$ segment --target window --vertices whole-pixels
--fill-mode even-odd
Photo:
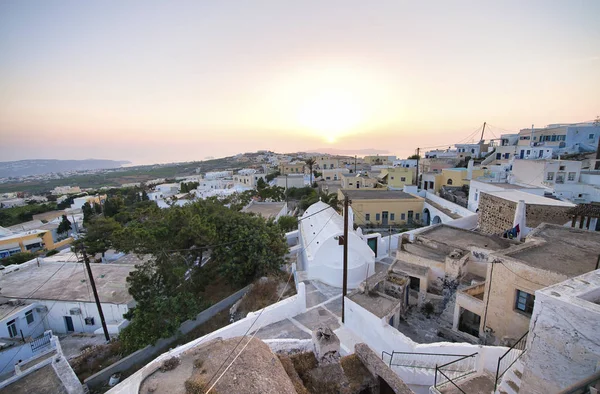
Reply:
[[[447,185],[452,185],[453,182],[452,179],[448,179],[447,181]]]
[[[405,219],[405,213],[401,213],[401,220],[404,221]]]
[[[28,325],[34,322],[34,319],[33,312],[34,311],[30,310],[25,313],[25,317]]]
[[[395,177],[391,176],[391,180],[394,180],[394,178]]]
[[[393,221],[395,220],[395,215],[394,213],[390,213],[390,220]]]
[[[554,178],[554,172],[548,172],[547,175],[547,181],[552,181]]]
[[[476,192],[474,196],[474,201],[478,201],[478,193]]]
[[[552,135],[551,141],[556,141],[556,135]]]
[[[595,135],[592,133],[590,135],[589,133],[588,139],[593,140]]]
[[[565,166],[559,166],[559,170],[562,171],[564,171],[565,170]]]
[[[420,219],[420,213],[415,213],[415,219],[418,220]]]
[[[530,315],[532,314],[534,304],[535,296],[526,292],[519,290],[517,290],[516,294],[516,298],[515,309]]]
[[[475,149],[471,149],[471,153],[475,153]]]
[[[370,221],[370,214],[366,213],[368,214],[365,214],[365,219],[366,221]]]
[[[86,317],[84,320],[86,325],[92,325],[93,327],[94,323],[94,317]]]
[[[376,213],[376,221],[379,221],[380,219],[380,214],[378,213]]]
[[[528,156],[530,154],[530,150],[527,150],[526,153]]]
[[[17,335],[16,323],[14,319],[8,322],[7,321],[7,326],[10,338],[16,337],[18,334]]]
[[[399,179],[403,182],[404,182],[406,181],[406,177],[401,177],[401,179]]]
[[[497,153],[496,156],[496,160],[500,160],[502,156],[502,155],[501,153]]]
[[[568,175],[568,180],[570,181],[574,181],[576,176],[576,172],[569,172]]]

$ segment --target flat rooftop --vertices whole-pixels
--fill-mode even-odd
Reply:
[[[249,206],[245,207],[242,211],[248,213],[254,213],[259,215],[267,219],[271,218],[275,218],[281,211],[284,207],[286,203],[284,202],[252,202]]]
[[[32,393],[39,394],[68,394],[68,392],[62,381],[57,375],[52,365],[47,365],[20,378],[13,383],[5,387],[2,391],[9,392],[13,394],[28,394]]]
[[[366,190],[354,190],[346,189],[341,192],[352,200],[359,200],[382,199],[390,200],[407,199],[411,199],[420,200],[421,198],[417,196],[401,191],[397,191],[381,189],[381,190],[376,189]]]
[[[7,303],[0,304],[0,320],[1,320],[13,314],[18,314],[22,309],[26,308],[31,304],[27,302],[23,305],[15,306],[13,306]]]
[[[70,263],[42,262],[39,267],[35,264],[4,274],[0,278],[0,296],[18,299],[69,301],[94,302],[84,263]],[[136,268],[129,264],[94,264],[91,267],[100,299],[102,303],[126,304],[134,300],[128,292],[126,278]],[[33,289],[37,289],[32,296]]]
[[[481,191],[484,193],[500,198],[517,203],[522,199],[526,204],[535,205],[561,206],[566,207],[575,207],[575,204],[572,203],[554,199],[516,190],[506,190],[502,191]]]
[[[434,241],[440,242],[444,244],[458,247],[467,250],[472,247],[483,248],[493,250],[499,250],[506,249],[516,244],[506,239],[496,236],[483,234],[473,231],[461,229],[445,225],[439,225],[418,234],[418,237],[422,237]]]
[[[527,239],[546,241],[505,254],[530,266],[558,273],[571,277],[586,273],[595,269],[600,249],[600,232],[582,230],[550,224],[543,223],[528,235]]]
[[[533,189],[543,189],[543,187],[536,187],[528,185],[518,184],[514,184],[498,182],[494,182],[489,178],[484,177],[480,177],[475,180],[475,181],[495,186],[496,187],[508,190],[512,190]],[[486,192],[488,191],[483,191]]]
[[[378,292],[371,294],[366,294],[357,290],[349,295],[350,299],[358,304],[362,307],[380,318],[387,316],[401,301],[384,295]]]

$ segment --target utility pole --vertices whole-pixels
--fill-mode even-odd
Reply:
[[[108,331],[105,320],[100,301],[98,295],[90,265],[89,260],[84,247],[82,247],[82,252],[84,260],[85,265],[87,270],[94,296],[95,300],[98,310],[106,341],[110,341],[110,337]]]
[[[418,189],[419,187],[419,171],[420,153],[420,148],[418,147],[416,151],[417,157],[416,175],[416,180],[415,182],[417,186]]]
[[[348,259],[348,237],[349,203],[349,199],[347,194],[344,199],[344,232],[343,239],[344,237],[343,250],[343,286],[342,309],[342,323],[346,322],[345,321],[345,299],[347,292],[347,281]]]
[[[598,140],[598,147],[596,152],[594,168],[595,170],[599,170],[600,168],[600,137]]]
[[[482,130],[481,139],[480,137],[480,142],[484,141],[483,140],[484,133],[486,125],[486,122],[484,122]]]
[[[357,155],[355,155],[354,166],[354,172],[356,175],[357,169]]]

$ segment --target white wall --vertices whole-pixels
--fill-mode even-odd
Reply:
[[[478,372],[487,371],[495,375],[498,359],[508,348],[502,347],[497,347],[457,343],[441,342],[429,344],[418,344],[387,323],[386,319],[381,319],[369,312],[353,301],[346,297],[345,302],[345,314],[346,318],[345,327],[351,330],[378,354],[382,354],[383,350],[389,353],[393,351],[402,352],[437,353],[446,354],[468,354],[479,353],[479,359]],[[395,372],[408,384],[429,386],[434,384],[434,373],[416,373],[414,368],[394,368]]]
[[[101,327],[100,317],[95,303],[92,297],[92,302],[72,302],[45,300],[39,300],[38,303],[46,306],[49,310],[42,314],[44,318],[44,326],[46,330],[50,329],[55,333],[67,333],[66,329],[65,316],[71,316],[75,332],[92,333]],[[107,324],[113,324],[118,323],[124,320],[123,316],[128,310],[127,305],[118,305],[106,303],[102,303],[102,308]],[[94,325],[86,325],[84,321],[85,317],[94,317]],[[82,311],[80,315],[71,315],[70,310],[74,308],[78,308]]]
[[[7,325],[6,323],[14,319],[15,321],[18,334],[16,338],[21,339],[21,331],[24,337],[37,337],[43,334],[44,330],[44,326],[41,322],[41,317],[35,308],[40,304],[34,303],[24,307],[17,307],[16,313],[12,313],[0,321],[0,338],[10,338]],[[25,315],[27,311],[32,311],[34,321],[28,325]]]
[[[222,328],[204,336],[167,352],[158,357],[109,391],[110,394],[126,394],[138,392],[141,384],[144,379],[155,371],[161,366],[163,361],[172,357],[178,356],[187,351],[194,348],[200,344],[218,338],[226,339],[245,335],[253,324],[256,329],[297,315],[306,311],[306,292],[304,283],[299,283],[296,295],[269,306],[260,311],[252,312],[245,318]]]

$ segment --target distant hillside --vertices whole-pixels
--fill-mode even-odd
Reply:
[[[0,178],[13,177],[19,177],[35,175],[42,175],[50,173],[60,173],[74,171],[79,171],[118,168],[125,164],[129,164],[129,161],[120,161],[96,159],[78,160],[56,160],[36,159],[34,160],[27,160],[4,162],[0,162]]]

